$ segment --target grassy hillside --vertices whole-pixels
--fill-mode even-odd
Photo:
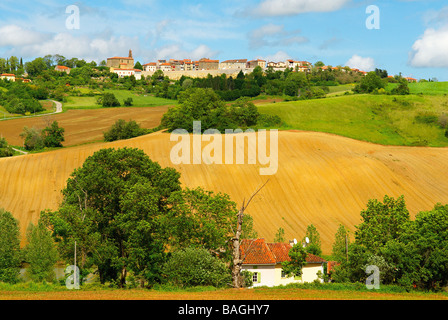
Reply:
[[[105,92],[113,93],[122,105],[124,100],[130,97],[133,99],[133,107],[151,107],[158,106],[173,105],[177,104],[177,101],[168,99],[160,98],[147,94],[137,94],[136,92],[125,90],[105,90]],[[96,103],[98,94],[93,96],[72,96],[68,97],[68,101],[64,105],[64,109],[89,109],[102,108]]]
[[[410,83],[408,84],[410,91],[411,94],[438,95],[444,95],[448,94],[448,82],[419,82],[417,83]],[[389,91],[393,88],[397,86],[397,84],[392,84],[391,82],[386,89]]]
[[[327,132],[365,141],[386,145],[425,146],[444,147],[448,146],[448,139],[444,135],[446,130],[438,124],[439,118],[444,114],[448,115],[448,97],[441,95],[414,95],[402,96],[380,95],[345,95],[322,99],[276,103],[259,106],[260,112],[273,115],[279,115],[287,124],[286,129],[292,129]],[[428,123],[427,119],[436,120]]]
[[[307,225],[314,224],[321,235],[324,254],[329,254],[339,224],[343,224],[353,230],[360,222],[360,212],[371,198],[381,199],[386,195],[397,197],[403,194],[412,215],[420,211],[432,209],[436,202],[448,203],[448,181],[443,173],[448,172],[448,148],[418,148],[383,146],[362,142],[324,133],[283,131],[279,133],[278,156],[278,172],[272,176],[260,176],[259,169],[268,165],[254,164],[228,164],[224,165],[190,164],[172,165],[169,154],[178,141],[171,141],[168,133],[157,133],[132,139],[110,143],[98,143],[36,154],[0,159],[0,206],[11,212],[19,219],[23,238],[29,222],[36,223],[42,209],[57,209],[61,199],[61,191],[73,170],[81,166],[86,158],[101,148],[135,147],[144,150],[152,160],[159,162],[163,167],[172,166],[181,173],[181,180],[184,186],[193,187],[201,186],[209,190],[219,191],[229,194],[232,200],[239,204],[269,178],[269,182],[253,201],[246,212],[254,216],[254,225],[260,236],[272,242],[279,227],[284,228],[286,239],[303,238]]]

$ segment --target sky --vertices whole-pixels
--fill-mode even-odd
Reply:
[[[326,65],[347,66],[365,71],[384,68],[391,75],[399,74],[420,79],[436,78],[440,81],[448,81],[448,0],[228,0],[224,1],[214,0],[114,0],[108,1],[0,0],[0,57],[17,56],[27,62],[37,57],[59,54],[69,59],[74,57],[99,62],[113,56],[127,56],[131,48],[134,59],[142,64],[162,59],[195,59],[206,58],[223,60],[234,59],[261,59],[278,62],[288,59],[312,62],[323,61]]]

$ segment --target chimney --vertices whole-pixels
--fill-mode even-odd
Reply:
[[[129,57],[132,58],[133,58],[132,55],[132,50],[129,50]]]

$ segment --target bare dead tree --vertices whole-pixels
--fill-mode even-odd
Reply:
[[[266,185],[269,180],[268,180],[251,195],[246,203],[244,198],[241,207],[238,212],[237,217],[237,228],[234,237],[232,238],[233,250],[233,255],[232,253],[233,258],[232,277],[232,284],[234,288],[241,288],[243,284],[241,274],[242,264],[244,260],[241,257],[241,251],[240,251],[242,228],[244,212],[247,208],[252,200],[261,189]]]

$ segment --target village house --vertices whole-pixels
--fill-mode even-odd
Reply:
[[[285,63],[286,63],[286,67],[295,70],[302,72],[310,72],[312,64],[310,62],[304,61],[295,61],[291,59],[287,59]]]
[[[159,64],[159,70],[164,71],[162,72],[172,71],[172,67],[170,63],[168,62],[164,62]]]
[[[198,70],[219,70],[219,60],[211,60],[207,58],[203,58],[198,61]]]
[[[136,69],[113,69],[112,72],[117,74],[119,78],[122,78],[127,76],[129,77],[133,75],[134,76],[136,80],[140,80],[142,75],[142,70]]]
[[[0,74],[0,79],[15,82],[16,78],[14,74],[4,73],[2,74]]]
[[[153,72],[157,71],[157,64],[154,62],[150,62],[152,63],[149,63],[142,65],[143,69],[143,71]]]
[[[272,286],[285,285],[291,283],[296,283],[311,282],[317,279],[322,282],[323,280],[318,278],[318,273],[324,274],[324,268],[325,260],[317,256],[310,254],[307,255],[306,262],[302,269],[302,275],[299,277],[287,277],[283,271],[282,266],[282,262],[291,260],[288,253],[294,243],[266,243],[264,239],[246,240],[241,241],[241,258],[243,259],[242,270],[246,270],[253,273],[253,287],[262,286]]]
[[[64,72],[68,74],[70,74],[71,68],[64,66],[59,66],[59,65],[55,67],[55,71]]]
[[[129,51],[129,56],[127,57],[117,57],[107,58],[107,61],[106,66],[110,68],[112,72],[112,68],[115,69],[130,69],[134,68],[134,60],[132,56],[132,50]]]
[[[268,68],[272,68],[277,71],[278,70],[280,71],[284,71],[286,68],[286,63],[282,61],[278,62],[271,62],[273,61],[269,62],[268,61],[267,66]]]
[[[416,83],[418,80],[416,78],[408,77],[403,78],[406,80],[410,83]]]
[[[223,70],[230,69],[246,69],[247,59],[235,59],[233,60],[228,60],[224,61],[219,64],[219,69]]]
[[[247,62],[246,67],[247,69],[251,69],[256,67],[259,66],[264,69],[266,68],[266,61],[261,59],[255,59],[257,60],[252,60]]]

